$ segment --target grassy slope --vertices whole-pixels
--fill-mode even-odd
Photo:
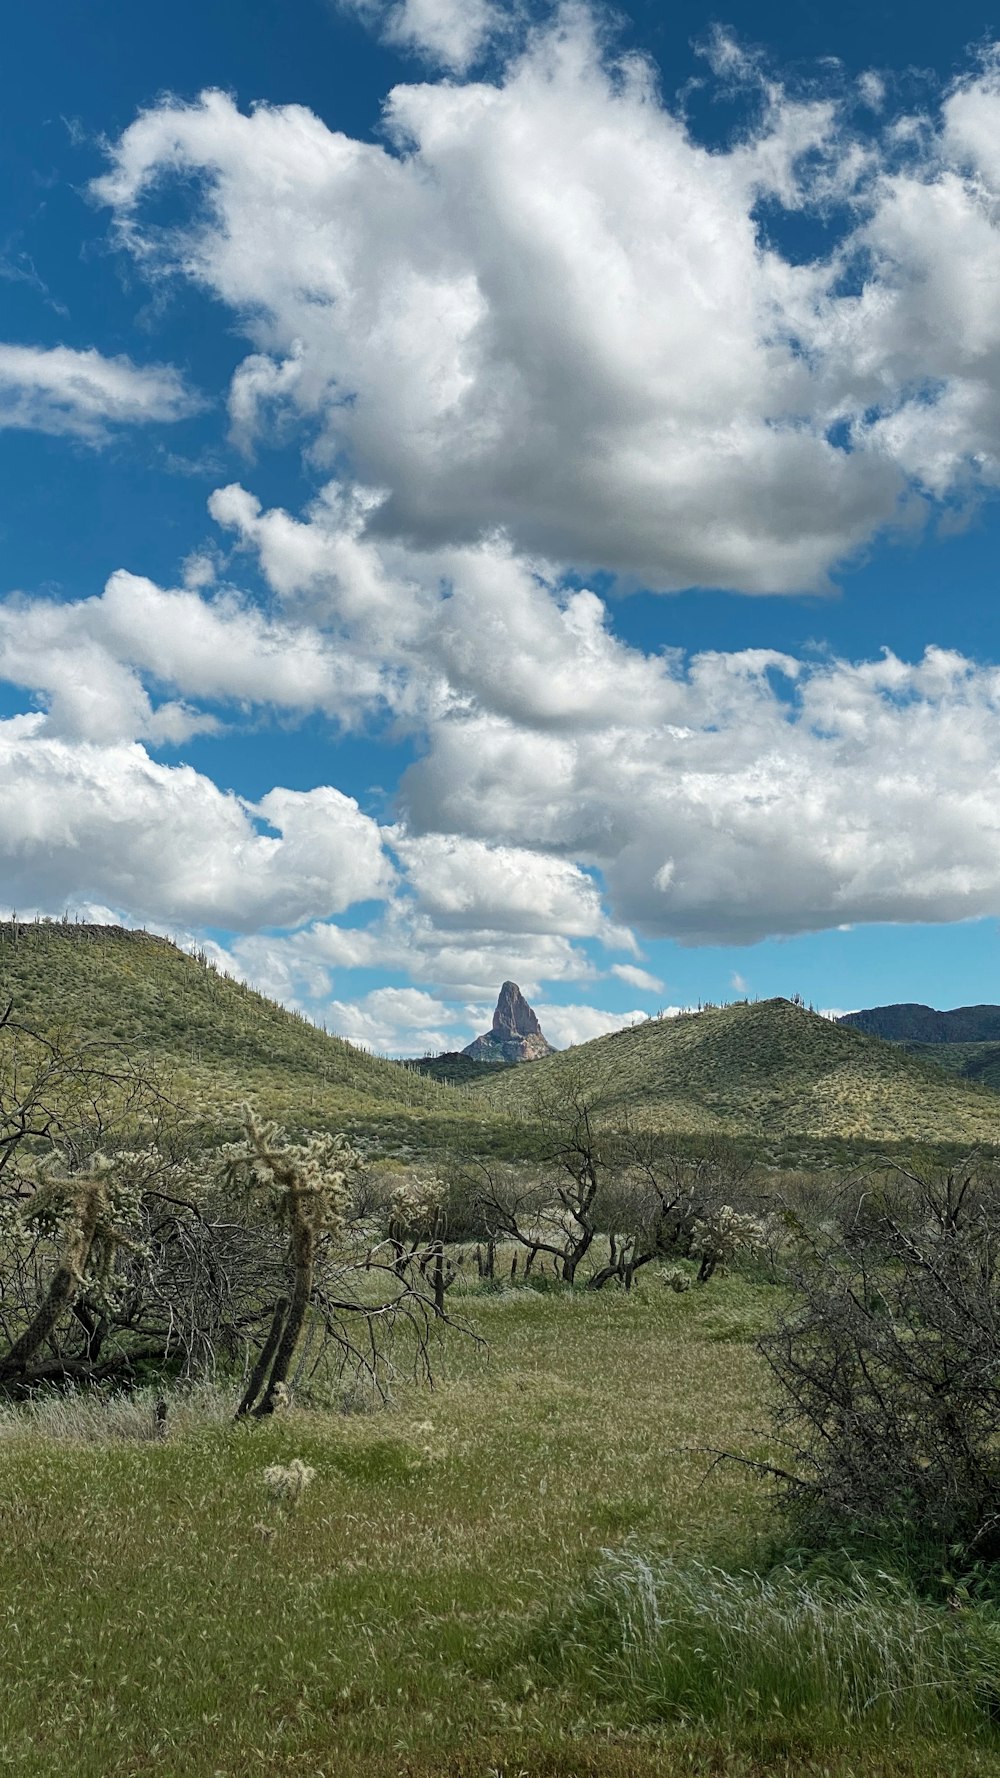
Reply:
[[[921,1044],[908,1042],[902,1045],[908,1052],[953,1077],[963,1079],[986,1087],[995,1092],[1000,1092],[1000,1042],[974,1042]]]
[[[229,1120],[244,1099],[288,1124],[377,1129],[402,1143],[447,1140],[452,1133],[466,1135],[483,1114],[458,1093],[396,1063],[375,1057],[323,1032],[258,993],[214,972],[161,937],[110,927],[4,923],[0,925],[0,995],[13,999],[16,1017],[39,1030],[67,1024],[88,1035],[106,1036],[154,1059],[176,1085],[181,1097],[211,1120]]]
[[[866,1142],[1000,1143],[1000,1105],[988,1091],[948,1079],[939,1069],[893,1045],[825,1019],[781,999],[752,1004],[742,1003],[668,1020],[651,1021],[593,1041],[468,1090],[494,1106],[530,1116],[533,1097],[574,1081],[611,1110],[626,1110],[638,1124],[682,1132],[754,1137],[768,1142],[788,1137]]]
[[[730,1701],[700,1728],[676,1683],[584,1638],[575,1658],[562,1630],[575,1591],[588,1585],[608,1545],[691,1560],[752,1560],[768,1525],[766,1490],[740,1467],[708,1468],[698,1444],[760,1450],[753,1428],[764,1419],[765,1378],[751,1338],[772,1312],[771,1292],[733,1276],[680,1298],[646,1277],[631,1296],[523,1292],[467,1297],[462,1308],[491,1346],[488,1366],[471,1345],[449,1344],[435,1393],[402,1386],[393,1411],[364,1417],[295,1413],[262,1426],[184,1426],[181,1408],[170,1442],[62,1445],[0,1425],[0,1770],[31,1778],[385,1778],[673,1778],[681,1773],[868,1778],[999,1772],[997,1731],[984,1709],[971,1735],[937,1717],[927,1737],[914,1738],[909,1687],[887,1701],[891,1728],[866,1708],[851,1721],[832,1713],[821,1661],[814,1693],[783,1674],[719,1668]],[[317,1472],[300,1508],[284,1519],[268,1500],[261,1470],[299,1456]],[[714,1645],[709,1624],[692,1636],[691,1661]],[[538,1631],[555,1622],[557,1648],[540,1657]],[[965,1635],[965,1617],[940,1610],[946,1634]],[[880,1685],[874,1665],[861,1694]]]
[[[404,1149],[453,1144],[465,1150],[518,1146],[516,1127],[503,1130],[505,1117],[531,1117],[533,1096],[572,1077],[614,1109],[625,1109],[641,1123],[690,1135],[723,1134],[775,1143],[807,1139],[849,1142],[1000,1142],[1000,1108],[993,1094],[943,1075],[938,1062],[810,1014],[786,1001],[740,1004],[668,1021],[652,1021],[523,1067],[482,1070],[474,1085],[454,1087],[330,1037],[263,996],[209,970],[162,938],[115,928],[0,924],[0,990],[13,998],[18,1017],[41,1028],[64,1022],[150,1055],[172,1080],[180,1097],[211,1122],[230,1123],[244,1098],[294,1128],[312,1125],[377,1134],[384,1147]]]

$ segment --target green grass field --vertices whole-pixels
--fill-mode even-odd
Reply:
[[[453,1304],[488,1341],[490,1354],[448,1335],[434,1390],[403,1386],[388,1411],[352,1414],[298,1410],[264,1425],[232,1427],[201,1399],[176,1410],[168,1442],[149,1439],[149,1400],[106,1413],[87,1405],[0,1412],[0,1770],[26,1778],[389,1778],[645,1778],[673,1773],[887,1775],[1000,1773],[1000,1629],[978,1610],[953,1614],[874,1581],[847,1603],[819,1583],[781,1574],[764,1585],[732,1576],[763,1558],[774,1530],[763,1484],[733,1465],[713,1471],[689,1446],[714,1443],[760,1452],[767,1389],[752,1338],[774,1309],[771,1289],[732,1276],[680,1297],[648,1277],[632,1296],[533,1290],[467,1294]],[[269,1497],[262,1469],[297,1456],[317,1472],[298,1507],[286,1510]]]

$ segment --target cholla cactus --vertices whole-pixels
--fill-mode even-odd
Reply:
[[[660,1277],[666,1287],[679,1294],[690,1290],[692,1282],[691,1276],[679,1266],[672,1266],[661,1269]]]
[[[52,1334],[62,1314],[82,1297],[96,1310],[113,1308],[117,1301],[116,1259],[121,1250],[141,1256],[146,1250],[133,1235],[141,1216],[141,1188],[130,1174],[126,1156],[112,1157],[96,1154],[85,1172],[69,1175],[58,1173],[55,1158],[37,1167],[35,1188],[19,1212],[23,1228],[48,1234],[58,1245],[59,1258],[45,1297],[25,1331],[3,1357],[0,1376],[16,1377],[24,1372],[36,1352]]]
[[[717,1268],[729,1264],[739,1251],[752,1255],[764,1246],[768,1237],[768,1227],[758,1218],[737,1211],[733,1206],[724,1204],[698,1219],[693,1225],[690,1254],[700,1262],[697,1282],[706,1283]]]
[[[297,1219],[305,1218],[316,1233],[339,1234],[344,1227],[350,1203],[349,1176],[360,1160],[344,1135],[314,1134],[301,1144],[291,1144],[275,1122],[260,1123],[249,1107],[243,1107],[247,1134],[243,1142],[227,1145],[223,1151],[223,1160],[230,1183],[243,1176],[255,1190],[268,1194],[271,1208],[278,1217],[294,1226]]]
[[[315,1135],[302,1145],[290,1144],[274,1123],[260,1124],[248,1106],[244,1110],[247,1133],[245,1143],[228,1147],[224,1159],[230,1180],[246,1174],[252,1186],[269,1193],[274,1213],[290,1228],[291,1294],[275,1303],[271,1329],[237,1412],[239,1418],[252,1410],[259,1416],[273,1414],[287,1380],[312,1295],[317,1251],[322,1238],[342,1232],[349,1203],[349,1174],[359,1159],[344,1136]]]
[[[441,1234],[442,1213],[446,1189],[445,1182],[435,1173],[413,1171],[396,1181],[389,1203],[389,1234],[394,1240],[438,1238]]]
[[[266,1467],[263,1471],[263,1479],[273,1497],[290,1508],[299,1504],[307,1488],[315,1478],[315,1470],[298,1458],[294,1458],[285,1466],[277,1464]]]

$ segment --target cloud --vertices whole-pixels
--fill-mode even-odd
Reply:
[[[509,933],[561,934],[569,938],[601,937],[629,945],[629,934],[611,932],[598,885],[577,866],[565,860],[511,846],[496,846],[450,834],[426,834],[415,838],[398,831],[389,835],[398,858],[405,866],[409,887],[415,892],[418,908],[432,919],[438,929],[488,930],[495,935]]]
[[[611,975],[633,987],[651,993],[659,993],[664,985],[661,980],[649,972],[637,966],[628,964],[616,964],[611,967]]]
[[[613,918],[644,933],[690,943],[752,943],[769,934],[792,934],[861,921],[945,921],[1000,913],[1000,672],[933,647],[914,665],[887,654],[880,661],[800,663],[754,651],[696,656],[676,679],[673,721],[648,726],[616,722],[554,737],[484,713],[453,714],[432,726],[430,747],[402,782],[402,801],[412,830],[452,831],[570,857],[602,873]]]
[[[155,422],[171,423],[196,412],[202,403],[187,390],[178,372],[169,366],[138,367],[128,357],[105,358],[96,350],[76,350],[61,346],[48,349],[0,343],[0,428],[34,430],[56,435],[71,435],[97,445],[105,440],[111,427]]]
[[[386,41],[405,50],[411,50],[450,70],[461,73],[479,58],[491,39],[509,29],[512,17],[520,10],[507,1],[502,5],[489,0],[341,0],[342,9],[356,14],[379,31]]]
[[[757,593],[814,586],[884,526],[959,515],[1000,477],[1000,72],[987,60],[903,128],[871,81],[857,93],[797,99],[721,37],[712,51],[719,79],[753,86],[758,119],[727,146],[705,151],[636,58],[614,60],[591,13],[572,5],[529,33],[489,83],[460,77],[488,12],[409,2],[378,15],[443,58],[451,77],[393,91],[385,143],[352,141],[299,106],[239,109],[220,93],[143,112],[115,146],[97,193],[112,206],[121,241],[153,273],[187,276],[225,305],[248,345],[229,392],[232,433],[249,454],[260,434],[294,428],[318,477],[338,470],[301,514],[270,507],[238,482],[214,491],[209,508],[229,547],[189,557],[179,589],[119,571],[96,597],[63,603],[21,598],[0,606],[0,672],[44,710],[0,729],[16,798],[1,810],[0,859],[21,905],[60,905],[83,895],[141,918],[232,926],[234,965],[312,1010],[332,1002],[374,1048],[448,1037],[511,976],[533,997],[612,977],[647,995],[661,992],[631,934],[732,944],[863,921],[946,920],[1000,913],[1000,673],[936,647],[918,661],[797,660],[772,650],[646,652],[620,641],[587,564],[666,589],[698,583]],[[193,771],[156,765],[138,743],[178,742],[237,711],[265,708],[373,726],[417,748],[384,833],[332,787],[241,802]],[[62,350],[43,359],[58,422],[96,439],[117,419],[178,413],[187,397],[174,373]],[[824,218],[831,248],[803,263],[762,232],[761,211]],[[351,997],[342,972],[376,968],[409,981],[410,1002]],[[146,199],[179,177],[181,226],[155,227]],[[330,916],[373,896],[384,904],[361,930],[335,925]],[[252,598],[227,582],[250,554],[267,592]]]
[[[349,798],[326,786],[303,793],[276,787],[255,804],[226,793],[188,766],[167,767],[152,761],[140,745],[72,744],[44,735],[40,716],[0,721],[0,875],[8,905],[56,910],[87,898],[127,911],[132,919],[246,930],[263,925],[294,925],[387,893],[393,877],[375,823]]]
[[[468,1012],[446,1003],[423,991],[410,988],[380,988],[353,1002],[331,1001],[327,1015],[331,1029],[363,1048],[390,1055],[415,1055],[440,1053],[445,1050],[465,1047],[472,1035]]]
[[[563,1005],[540,1003],[535,1009],[546,1036],[555,1048],[565,1048],[644,1022],[648,1017],[647,1012],[639,1009],[624,1013],[615,1013],[590,1005]]]
[[[420,988],[463,999],[488,998],[504,976],[530,984],[594,980],[602,968],[586,945],[633,953],[612,970],[638,988],[635,932],[689,943],[738,943],[866,921],[942,921],[1000,913],[1000,672],[932,647],[919,662],[800,660],[769,650],[648,655],[614,638],[602,600],[514,553],[505,541],[420,553],[363,531],[364,496],[330,486],[303,520],[263,508],[242,488],[213,495],[212,509],[259,558],[276,600],[268,613],[224,588],[163,590],[135,575],[113,574],[100,598],[61,605],[23,599],[0,608],[0,672],[45,701],[33,739],[104,747],[114,775],[124,739],[171,740],[216,722],[226,706],[325,711],[342,723],[388,716],[392,733],[417,736],[420,753],[399,787],[397,821],[384,835],[400,872],[391,902],[367,935],[326,936],[330,966],[396,968]],[[317,898],[289,896],[291,924],[332,911]],[[243,923],[253,924],[254,885],[245,883]],[[144,815],[136,814],[163,843],[157,808]],[[111,891],[88,878],[86,892],[115,903]],[[56,907],[67,891],[53,865]]]
[[[0,603],[0,678],[36,693],[46,707],[48,733],[97,742],[131,738],[178,744],[196,733],[218,727],[217,718],[184,700],[270,707],[299,714],[319,708],[348,726],[359,714],[377,706],[383,693],[378,668],[308,625],[276,622],[225,588],[210,599],[194,588],[163,590],[147,579],[121,570],[111,575],[101,596],[79,601],[15,598]],[[182,701],[166,699],[155,704],[151,693],[166,686],[181,692]],[[196,581],[205,581],[205,564],[193,570]]]
[[[113,208],[120,239],[144,264],[194,280],[231,309],[252,347],[232,386],[233,422],[246,445],[258,427],[291,415],[312,434],[314,460],[347,462],[355,479],[378,491],[365,516],[367,529],[432,550],[507,533],[518,552],[634,578],[661,590],[699,584],[756,593],[823,587],[832,568],[887,526],[918,523],[930,503],[995,484],[1000,308],[988,270],[1000,252],[994,185],[998,79],[990,67],[962,83],[904,139],[867,110],[860,124],[842,94],[799,101],[740,57],[719,76],[754,84],[757,122],[727,148],[705,149],[660,95],[646,63],[610,54],[602,15],[570,4],[532,33],[493,83],[455,79],[394,88],[386,104],[387,143],[353,141],[301,107],[260,106],[247,116],[219,92],[143,112],[121,137],[95,193]],[[826,257],[791,259],[761,229],[760,205],[841,222]],[[180,176],[190,220],[165,232],[148,221],[147,196]],[[427,3],[425,20],[480,17]],[[414,4],[379,14],[403,28]]]

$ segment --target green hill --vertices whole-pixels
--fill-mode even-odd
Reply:
[[[147,1056],[172,1083],[180,1100],[213,1126],[232,1127],[244,1099],[294,1129],[309,1126],[376,1134],[385,1142],[405,1147],[487,1141],[483,1109],[456,1091],[398,1063],[376,1057],[316,1028],[309,1022],[153,934],[116,927],[77,924],[0,922],[0,997],[12,1000],[18,1021],[42,1031],[67,1026],[82,1034],[125,1044],[137,1055]]]
[[[406,1066],[432,1079],[455,1085],[466,1086],[490,1077],[493,1071],[518,1065],[499,1057],[495,1060],[481,1061],[460,1052],[443,1052],[437,1055],[428,1055],[406,1061]]]
[[[244,1099],[290,1128],[343,1128],[399,1152],[448,1146],[467,1152],[532,1150],[537,1098],[555,1096],[575,1082],[612,1117],[627,1113],[635,1123],[693,1138],[717,1134],[751,1142],[771,1153],[814,1145],[1000,1143],[1000,1102],[992,1091],[945,1074],[938,1062],[779,1000],[728,1006],[668,1020],[653,1020],[530,1064],[477,1070],[465,1081],[429,1078],[420,1068],[379,1058],[352,1046],[152,934],[114,927],[0,922],[0,992],[22,1022],[44,1031],[63,1026],[122,1045],[150,1059],[184,1105],[211,1129],[233,1130]],[[950,1059],[966,1049],[990,1051],[1000,1067],[1000,1045],[933,1046]]]
[[[1000,1042],[955,1042],[949,1041],[945,1043],[921,1043],[905,1042],[899,1047],[951,1076],[981,1085],[995,1092],[1000,1092]]]
[[[636,1125],[692,1135],[715,1134],[762,1143],[769,1149],[787,1142],[841,1144],[1000,1144],[1000,1103],[986,1089],[950,1079],[938,1068],[894,1045],[818,1016],[783,999],[752,1004],[741,1003],[665,1020],[652,1020],[584,1044],[466,1090],[497,1109],[532,1118],[536,1099],[554,1097],[576,1084],[611,1117],[626,1112]]]
[[[990,1004],[962,1007],[943,1012],[918,1003],[902,1003],[866,1009],[840,1017],[839,1023],[888,1040],[954,1078],[960,1078],[1000,1093],[1000,1007]]]

